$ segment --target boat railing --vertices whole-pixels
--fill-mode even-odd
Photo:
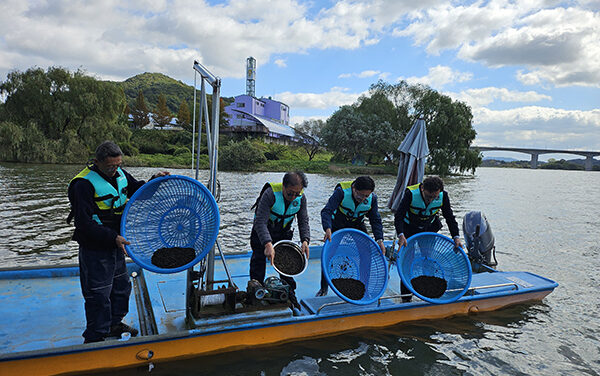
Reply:
[[[512,282],[510,283],[505,283],[489,285],[472,287],[467,290],[466,294],[473,295],[475,291],[475,290],[486,289],[497,288],[510,286],[514,286],[514,290],[518,290],[520,286],[516,283]]]
[[[512,282],[510,283],[493,284],[491,285],[477,286],[469,288],[465,294],[466,295],[473,295],[476,290],[488,289],[506,287],[511,286],[515,287],[510,290],[518,290],[519,288],[517,283]],[[413,296],[413,294],[396,294],[392,295],[384,296],[378,299],[377,306],[379,307],[382,301],[388,299],[395,299],[408,298]],[[322,304],[318,309],[315,314],[319,315],[321,311],[325,308],[338,305],[351,304],[344,301],[334,302],[326,303]],[[446,292],[455,292],[463,289],[450,289]]]

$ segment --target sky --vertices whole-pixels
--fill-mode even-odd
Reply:
[[[97,78],[120,81],[144,72],[159,72],[191,85],[194,81],[193,61],[197,60],[222,80],[221,95],[230,97],[245,93],[245,66],[247,56],[257,60],[256,95],[273,98],[290,105],[291,125],[310,119],[326,119],[341,106],[353,103],[380,79],[393,84],[402,79],[412,84],[421,83],[470,106],[477,136],[473,145],[600,151],[600,0],[562,1],[541,0],[487,1],[393,0],[334,1],[252,0],[209,1],[201,0],[80,1],[74,0],[0,0],[0,80],[4,81],[10,71],[24,71],[32,67],[60,66],[72,70],[80,69]],[[492,152],[485,155],[529,159],[525,154]],[[540,155],[541,161],[550,157],[573,159],[576,155]]]

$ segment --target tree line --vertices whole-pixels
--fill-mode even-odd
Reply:
[[[153,132],[139,129],[149,122],[151,115],[156,126],[165,127],[174,116],[171,109],[174,96],[167,97],[162,93],[158,94],[156,106],[151,114],[139,82],[135,80],[138,93],[133,102],[128,101],[134,86],[129,87],[127,96],[122,85],[95,79],[80,71],[70,72],[62,68],[53,67],[45,71],[39,68],[32,68],[24,72],[10,72],[5,81],[0,83],[0,161],[14,161],[56,163],[78,163],[88,158],[99,143],[107,139],[116,141],[128,156],[140,153],[174,155],[191,159],[191,111],[187,101],[182,98],[177,113],[177,124],[183,128],[183,133],[174,132],[170,135],[152,136]],[[368,92],[351,105],[340,106],[327,120],[308,120],[294,127],[309,161],[324,150],[332,156],[330,161],[344,163],[360,160],[372,165],[397,163],[398,153],[397,148],[416,119],[423,118],[426,122],[430,152],[428,167],[430,172],[444,175],[454,171],[473,171],[481,162],[480,152],[468,149],[477,134],[472,126],[472,115],[469,106],[422,85],[411,85],[403,81],[393,85],[380,80],[371,86]],[[249,169],[254,165],[263,163],[282,151],[244,141],[239,144],[232,140],[223,140],[220,156],[223,160],[223,167],[233,169]],[[225,103],[221,100],[221,125],[226,124]],[[170,79],[164,75],[146,74],[140,76],[161,80]],[[212,99],[208,95],[209,109]]]

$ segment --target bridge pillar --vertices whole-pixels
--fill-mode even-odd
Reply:
[[[588,155],[587,157],[586,155],[585,166],[585,170],[587,171],[591,171],[593,168],[593,157],[592,155]]]
[[[531,153],[531,168],[533,169],[537,169],[538,162],[538,158],[539,154],[537,153]]]

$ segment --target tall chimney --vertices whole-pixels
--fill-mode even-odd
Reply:
[[[246,78],[246,94],[250,96],[255,97],[255,90],[256,68],[256,60],[252,57],[247,57]]]

